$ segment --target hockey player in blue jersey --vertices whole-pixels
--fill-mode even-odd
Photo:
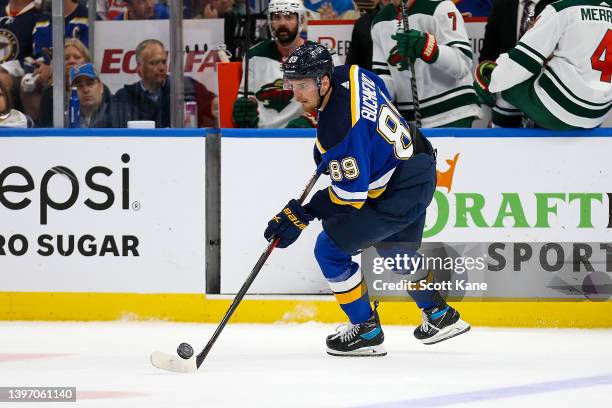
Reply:
[[[322,220],[323,230],[318,236],[314,251],[317,261],[337,300],[351,322],[327,338],[327,353],[339,356],[378,356],[386,354],[383,344],[384,336],[376,311],[372,309],[360,268],[350,257],[361,250],[382,242],[406,242],[420,244],[424,226],[426,209],[432,199],[436,181],[434,149],[418,129],[407,124],[390,101],[383,81],[376,75],[355,65],[334,67],[328,49],[316,43],[298,47],[283,64],[285,83],[306,111],[319,110],[319,124],[315,146],[315,160],[329,172],[331,187],[315,192],[310,202],[302,206],[293,199],[270,221],[264,235],[266,239],[279,238],[279,249],[291,245],[309,223],[316,218]],[[465,332],[471,327],[459,318],[459,313],[445,302],[436,290],[418,290],[409,293],[423,313],[423,324],[414,330],[415,337],[426,344],[433,344]]]

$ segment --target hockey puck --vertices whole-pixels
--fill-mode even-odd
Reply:
[[[182,343],[178,346],[177,351],[177,353],[180,357],[184,359],[188,359],[192,357],[194,353],[192,346],[187,343]]]

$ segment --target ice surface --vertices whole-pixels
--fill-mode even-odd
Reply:
[[[149,364],[149,355],[154,349],[173,353],[180,342],[190,342],[198,353],[215,329],[215,325],[197,324],[119,322],[106,323],[53,323],[1,322],[0,327],[0,386],[77,386],[78,403],[53,403],[53,407],[296,407],[513,407],[612,407],[612,330],[511,329],[474,328],[469,333],[433,346],[420,345],[412,336],[412,327],[384,325],[388,356],[380,358],[336,358],[325,354],[324,339],[336,326],[327,324],[283,324],[265,325],[229,324],[199,371],[193,374],[179,374],[160,371]],[[20,407],[41,404],[16,404]]]

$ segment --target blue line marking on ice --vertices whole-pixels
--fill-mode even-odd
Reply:
[[[547,393],[605,385],[612,385],[612,373],[598,376],[585,377],[554,381],[497,388],[479,390],[468,392],[458,393],[395,401],[360,406],[360,408],[399,408],[416,407],[420,408],[439,407],[509,398],[530,395]]]

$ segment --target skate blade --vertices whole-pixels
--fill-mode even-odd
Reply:
[[[423,344],[430,345],[435,344],[454,337],[459,335],[465,333],[470,330],[471,326],[463,320],[459,319],[458,321],[444,329],[440,331],[435,335],[428,339],[421,340]]]
[[[150,358],[151,364],[157,368],[168,371],[180,373],[191,373],[197,371],[196,359],[195,355],[189,359],[186,360],[178,356],[156,351],[151,354]]]
[[[327,352],[329,355],[341,357],[382,357],[387,355],[385,347],[381,345],[377,346],[364,347],[353,351],[345,352],[334,350],[327,348]]]

